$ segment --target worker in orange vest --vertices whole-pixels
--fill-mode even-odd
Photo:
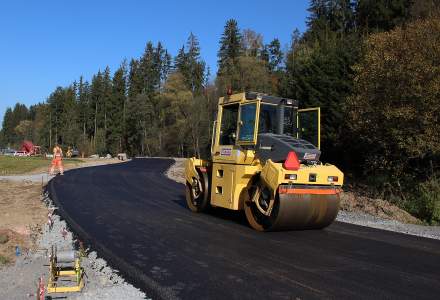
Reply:
[[[61,175],[63,175],[64,171],[62,163],[62,159],[63,153],[61,148],[57,143],[53,150],[53,159],[51,164],[50,175],[54,175],[54,170],[56,166],[58,168]]]

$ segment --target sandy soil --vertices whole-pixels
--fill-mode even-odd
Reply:
[[[421,221],[404,210],[403,210],[387,201],[380,199],[375,199],[357,195],[352,192],[346,192],[342,194],[341,201],[341,210],[348,212],[359,212],[367,214],[378,217],[382,219],[389,220],[393,220],[409,224],[423,224]]]
[[[41,185],[27,182],[12,182],[0,180],[0,235],[6,235],[9,241],[0,245],[0,255],[7,258],[9,262],[13,262],[15,258],[15,247],[19,245],[21,252],[25,252],[35,247],[35,242],[38,235],[41,231],[42,227],[47,220],[47,210],[45,206],[40,200],[42,189]]]
[[[185,184],[185,178],[184,173],[185,165],[184,167],[185,159],[183,158],[174,158],[175,162],[168,170],[166,174],[166,176],[172,180],[173,180],[180,183]]]

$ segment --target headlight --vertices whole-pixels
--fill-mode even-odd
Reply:
[[[297,175],[295,174],[286,174],[285,177],[286,180],[295,180],[297,179]]]
[[[328,182],[332,183],[333,182],[338,182],[338,177],[336,176],[328,176]]]

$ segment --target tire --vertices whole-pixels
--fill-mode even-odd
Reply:
[[[205,212],[209,210],[210,206],[210,191],[209,178],[207,173],[203,172],[199,172],[200,180],[197,184],[200,190],[199,192],[195,192],[193,186],[194,182],[192,183],[186,182],[186,201],[189,209],[194,212],[198,213],[201,212]]]
[[[273,209],[271,215],[267,216],[262,214],[258,209],[255,203],[250,201],[245,204],[245,215],[249,225],[256,231],[271,231],[276,217],[278,213],[279,205],[279,200],[277,196],[274,200],[274,204]]]

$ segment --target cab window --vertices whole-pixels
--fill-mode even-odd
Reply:
[[[259,133],[276,133],[277,123],[276,121],[277,115],[276,113],[277,107],[276,105],[266,104],[261,104],[260,109],[259,131]]]
[[[253,104],[245,104],[241,106],[240,117],[239,141],[244,142],[252,142],[254,139],[255,128],[256,114],[256,103],[251,103]]]
[[[223,110],[221,120],[220,141],[220,145],[234,145],[235,143],[237,127],[238,113],[239,105],[237,104],[231,105],[223,106]]]

